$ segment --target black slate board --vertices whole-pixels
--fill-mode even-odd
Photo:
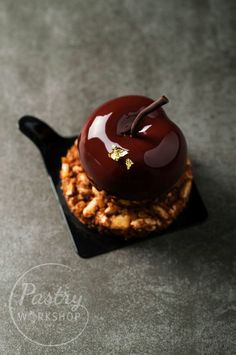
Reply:
[[[107,235],[100,235],[98,232],[90,230],[79,221],[70,211],[67,205],[60,188],[60,182],[59,173],[61,165],[61,157],[66,155],[67,150],[72,146],[76,137],[63,137],[58,134],[50,127],[45,123],[37,118],[30,116],[24,116],[19,121],[19,128],[39,149],[43,158],[53,188],[64,215],[79,255],[84,258],[87,258],[121,248],[136,242],[141,241],[140,239],[134,239],[130,241],[125,241],[115,236]],[[168,229],[161,233],[151,233],[148,238],[169,233],[179,229],[185,228],[202,222],[206,220],[208,214],[195,183],[193,183],[193,187],[191,192],[191,196],[185,209],[172,225]],[[144,242],[146,238],[141,240]]]

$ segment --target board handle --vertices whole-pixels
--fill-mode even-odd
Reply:
[[[21,132],[25,135],[37,146],[39,150],[43,153],[49,148],[63,138],[56,132],[47,124],[41,120],[35,117],[26,115],[19,119],[19,128]]]

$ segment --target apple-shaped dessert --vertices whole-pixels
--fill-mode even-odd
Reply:
[[[143,96],[125,96],[108,101],[93,112],[86,122],[78,139],[78,150],[81,163],[92,184],[99,190],[104,190],[109,194],[128,200],[143,200],[154,199],[167,192],[177,181],[185,171],[187,156],[186,142],[183,134],[179,128],[169,119],[162,107],[169,100],[164,96],[155,101]]]

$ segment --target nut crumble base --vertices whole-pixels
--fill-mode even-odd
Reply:
[[[142,237],[154,231],[161,231],[169,226],[184,209],[189,198],[192,185],[192,169],[190,160],[187,160],[185,172],[169,192],[154,200],[150,201],[133,201],[123,200],[109,195],[104,191],[99,191],[91,184],[84,171],[79,158],[76,143],[68,150],[66,157],[62,157],[62,164],[60,173],[61,183],[61,187],[69,208],[76,217],[84,224],[93,229],[97,229],[101,233],[110,233],[121,236],[125,239],[129,239],[133,237]]]

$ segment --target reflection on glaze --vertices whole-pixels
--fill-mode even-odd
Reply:
[[[88,131],[88,140],[95,138],[99,139],[105,146],[108,152],[112,151],[111,150],[114,145],[119,147],[122,148],[117,142],[110,140],[106,133],[106,125],[108,120],[113,113],[114,112],[111,112],[105,115],[100,115],[96,116]]]
[[[179,148],[179,139],[177,134],[173,131],[172,131],[166,135],[162,140],[159,145],[158,145],[152,149],[145,152],[144,157],[145,164],[153,168],[159,168],[163,167],[167,165],[172,161],[173,161],[177,154],[178,154]]]
[[[146,133],[149,128],[153,126],[151,125],[147,125],[145,126],[141,129],[137,132],[139,133]]]

